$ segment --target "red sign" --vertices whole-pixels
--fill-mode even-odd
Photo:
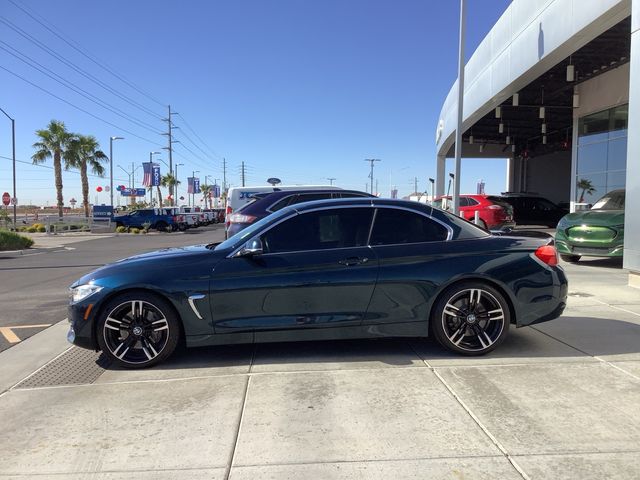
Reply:
[[[2,201],[3,205],[7,206],[10,204],[11,198],[10,194],[8,192],[4,192],[2,196]]]

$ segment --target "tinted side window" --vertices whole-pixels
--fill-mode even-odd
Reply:
[[[273,212],[277,211],[289,205],[292,200],[294,196],[295,195],[291,195],[283,198],[268,209],[272,212]]]
[[[460,197],[459,200],[459,206],[462,207],[466,207],[470,205],[469,201],[467,197]]]
[[[334,198],[358,198],[367,197],[370,195],[362,193],[346,192],[348,193],[336,193],[334,194]]]
[[[479,204],[480,203],[476,200],[470,197],[467,197],[467,202],[468,206],[475,206]]]
[[[295,197],[291,204],[295,204],[317,200],[323,200],[331,198],[331,193],[306,193],[304,194],[300,194]]]
[[[352,247],[366,245],[373,212],[373,208],[343,208],[326,210],[300,214],[276,226],[263,235],[262,239],[266,252],[271,253]]]
[[[393,209],[389,208],[378,209],[372,234],[371,245],[383,245],[440,241],[446,240],[448,235],[447,229],[440,224],[422,215],[404,210]]]

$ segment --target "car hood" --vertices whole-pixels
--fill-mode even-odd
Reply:
[[[579,225],[610,226],[620,225],[624,224],[624,210],[587,210],[568,214],[561,220],[560,225],[565,228],[572,225]]]
[[[94,282],[104,278],[126,275],[132,272],[148,271],[169,272],[175,269],[196,269],[205,264],[210,270],[228,254],[228,250],[217,251],[213,249],[214,245],[193,245],[195,246],[175,247],[158,250],[132,256],[101,267],[77,280],[72,286]]]

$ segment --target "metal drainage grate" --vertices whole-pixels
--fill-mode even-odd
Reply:
[[[76,347],[73,347],[50,363],[45,366],[38,371],[15,386],[16,389],[23,388],[34,388],[66,385],[89,384],[93,383],[104,371],[109,365],[109,361],[99,352]]]

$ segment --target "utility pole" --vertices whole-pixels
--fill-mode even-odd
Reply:
[[[334,181],[337,179],[334,177],[327,177],[327,181],[328,180],[330,181],[330,185],[332,186]]]
[[[226,192],[226,158],[223,158],[223,178],[222,193]]]
[[[373,194],[374,180],[374,173],[373,175],[374,169],[374,162],[379,162],[382,160],[378,159],[365,159],[364,161],[370,162],[370,173],[369,177],[371,180],[370,184],[371,186],[371,192],[369,193]]]
[[[242,187],[245,187],[245,165],[244,161],[242,161],[241,170],[241,179]]]
[[[417,193],[418,193],[418,181],[417,177],[414,177],[414,192]]]
[[[172,126],[172,114],[177,114],[177,112],[172,112],[169,104],[168,109],[168,118],[162,120],[167,121],[168,127],[168,132],[161,135],[166,135],[168,138],[168,146],[162,149],[168,150],[169,156],[169,169],[170,173],[173,169],[172,154],[172,145],[174,142],[172,139],[172,129],[177,128]],[[171,205],[174,205],[175,198],[174,197],[174,189],[172,185],[169,185],[169,194],[172,198]]]
[[[8,115],[4,110],[0,108],[0,111],[11,121],[12,129],[12,142],[13,180],[13,196],[12,200],[13,206],[13,219],[14,229],[17,230],[16,218],[17,214],[17,208],[16,185],[16,157],[15,152],[16,148],[15,139],[15,119]]]
[[[379,191],[378,186],[378,179],[376,179],[375,188],[375,193],[373,194],[377,195]]]

